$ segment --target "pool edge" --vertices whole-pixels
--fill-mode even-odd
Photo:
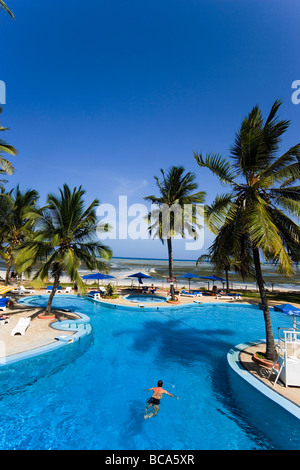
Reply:
[[[80,317],[73,320],[53,321],[49,327],[54,329],[58,331],[73,331],[74,333],[71,337],[72,341],[68,342],[57,340],[44,345],[21,352],[0,358],[0,367],[8,366],[17,362],[50,352],[65,346],[78,342],[82,338],[90,334],[91,331],[81,328],[72,328],[66,327],[67,324],[72,323],[76,325],[84,323],[90,323],[90,318],[86,315],[76,311],[72,312]]]
[[[264,340],[260,340],[237,345],[230,350],[227,355],[227,361],[232,370],[244,381],[245,381],[260,393],[284,409],[291,414],[298,420],[300,419],[300,407],[274,390],[269,386],[265,384],[261,381],[255,377],[250,372],[245,369],[240,360],[240,353],[245,349],[250,346],[258,344],[266,341]]]

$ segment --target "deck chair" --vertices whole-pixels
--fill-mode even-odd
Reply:
[[[9,323],[11,315],[7,316],[1,316],[0,314],[0,325],[5,325],[3,324]]]
[[[101,297],[101,291],[90,291],[87,295],[87,296],[92,298],[95,299],[100,299]]]
[[[35,292],[35,290],[33,289],[26,289],[26,287],[22,286],[19,287],[21,293],[22,291],[25,294],[34,294]]]
[[[237,300],[241,300],[241,295],[239,294],[231,294],[227,295],[223,294],[217,294],[216,296],[216,300],[222,299],[234,301]]]
[[[69,286],[65,288],[64,293],[66,293],[67,294],[72,292],[72,287],[69,287]]]
[[[197,297],[197,294],[192,293],[188,292],[187,292],[184,290],[183,289],[180,293],[181,296],[193,297]]]
[[[193,294],[198,295],[196,296],[201,296],[202,298],[202,292],[195,290],[193,290]]]
[[[52,292],[53,288],[52,286],[47,286],[46,291],[49,295]],[[62,293],[62,288],[60,285],[56,290],[55,294],[56,293]]]
[[[216,300],[225,299],[225,300],[229,300],[233,301],[237,299],[233,296],[227,295],[216,295]]]
[[[27,294],[31,294],[35,293],[35,290],[29,288],[25,288],[22,284],[19,288],[19,293]]]
[[[25,332],[28,327],[29,327],[31,319],[28,317],[26,318],[20,318],[17,324],[13,330],[11,332],[11,336],[20,335],[25,335]]]
[[[5,311],[6,311],[6,308],[9,301],[9,298],[0,298],[0,310]]]

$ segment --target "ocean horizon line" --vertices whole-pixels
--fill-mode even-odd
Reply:
[[[114,259],[133,260],[140,260],[159,261],[167,261],[168,263],[168,258],[156,258],[138,257],[126,257],[118,256],[114,256],[110,259]],[[193,262],[195,262],[196,264],[197,260],[195,259],[174,259],[173,261]]]

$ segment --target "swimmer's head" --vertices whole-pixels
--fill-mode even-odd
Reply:
[[[159,386],[157,387],[162,387],[163,383],[160,379],[157,384]]]

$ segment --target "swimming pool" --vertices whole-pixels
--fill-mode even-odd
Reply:
[[[241,409],[237,407],[230,385],[226,356],[232,346],[250,340],[258,340],[265,337],[262,311],[252,306],[203,304],[178,307],[160,307],[141,309],[130,307],[107,307],[93,301],[74,296],[57,296],[53,299],[55,307],[77,310],[90,316],[93,329],[93,342],[84,354],[60,368],[53,374],[39,379],[15,392],[3,391],[0,400],[0,449],[88,449],[123,450],[240,449],[244,450],[277,448],[266,436],[248,422]],[[175,398],[163,397],[158,415],[152,419],[144,420],[144,410],[149,394],[146,389],[156,385],[159,379],[164,380],[164,388],[179,397],[178,402]],[[272,312],[274,332],[279,325],[286,325],[287,321],[283,314]],[[22,301],[34,305],[46,305],[47,296],[37,296]],[[29,359],[20,365],[23,371],[34,367]],[[41,365],[44,359],[40,356]]]
[[[166,297],[159,296],[146,294],[131,294],[124,296],[124,299],[128,300],[132,302],[138,303],[142,303],[157,302],[161,303],[162,302],[166,302]]]

